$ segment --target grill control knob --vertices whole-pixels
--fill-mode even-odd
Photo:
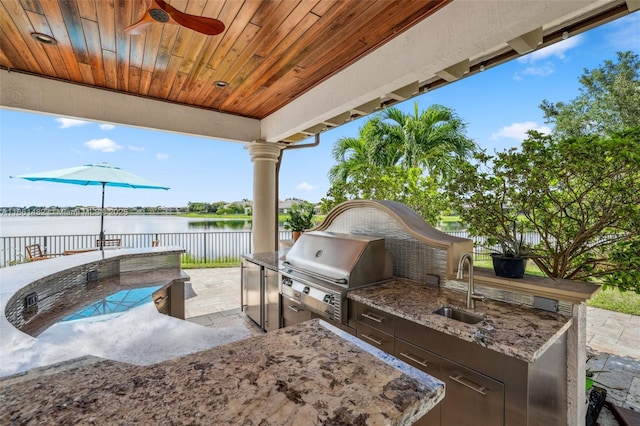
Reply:
[[[291,287],[292,285],[292,279],[288,277],[283,277],[282,280],[282,284]]]
[[[303,289],[304,294],[309,294],[310,291],[310,287],[306,286],[305,285],[304,291]]]

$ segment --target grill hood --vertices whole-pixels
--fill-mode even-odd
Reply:
[[[356,287],[392,278],[392,260],[391,255],[385,248],[385,238],[365,235],[357,235],[318,231],[309,231],[303,233],[285,256],[285,266],[295,270],[329,280],[339,285],[350,288]]]

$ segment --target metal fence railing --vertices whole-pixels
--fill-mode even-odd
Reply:
[[[122,246],[136,248],[151,247],[154,240],[158,240],[160,246],[181,246],[185,251],[181,259],[183,264],[196,263],[225,263],[240,262],[242,254],[251,253],[251,231],[214,231],[213,232],[171,233],[108,234],[105,239],[121,239]],[[95,248],[98,235],[94,234],[78,235],[32,236],[0,237],[0,268],[28,261],[25,251],[25,246],[38,243],[45,253],[62,253],[67,250],[79,250],[89,248]],[[499,251],[499,246],[487,248],[483,245],[484,239],[480,237],[472,237],[475,243],[474,250],[474,260],[489,260],[491,251]],[[524,236],[527,243],[534,245],[540,241],[539,234],[529,233]],[[292,238],[291,231],[281,230],[279,234],[279,240],[287,240]],[[470,238],[466,231],[451,231],[447,234],[465,238]]]
[[[251,231],[231,231],[227,232],[164,233],[116,234],[106,234],[105,239],[121,239],[122,247],[136,248],[151,247],[153,241],[158,240],[160,246],[178,246],[186,250],[181,259],[183,264],[196,263],[225,263],[240,262],[242,254],[251,253]],[[39,243],[43,251],[48,254],[63,253],[68,250],[79,250],[96,247],[98,235],[94,234],[77,235],[29,236],[0,237],[0,267],[8,266],[29,261],[25,251],[26,246]],[[279,231],[279,240],[287,240],[292,238],[291,231]]]
[[[491,258],[490,253],[495,252],[501,252],[501,247],[498,245],[489,246],[485,243],[486,237],[471,237],[465,229],[461,231],[448,231],[447,234],[458,237],[472,239],[474,242],[474,260],[490,260]],[[523,241],[530,247],[534,247],[541,242],[541,238],[539,234],[534,232],[529,232],[523,234]]]

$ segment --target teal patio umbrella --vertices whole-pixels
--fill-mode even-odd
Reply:
[[[100,241],[104,241],[104,201],[105,187],[109,186],[129,188],[154,189],[161,189],[168,190],[169,188],[156,183],[147,179],[126,171],[118,167],[103,162],[95,164],[89,164],[77,167],[68,168],[30,174],[14,176],[9,176],[12,178],[20,178],[32,181],[39,181],[65,183],[88,186],[91,185],[102,186],[101,222],[100,229]],[[104,249],[100,244],[100,250]]]

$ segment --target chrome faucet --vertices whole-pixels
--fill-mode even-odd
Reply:
[[[471,254],[466,253],[460,258],[458,266],[457,274],[456,278],[460,280],[463,279],[464,269],[463,271],[465,260],[469,266],[469,277],[468,288],[466,298],[466,307],[470,309],[475,309],[475,300],[484,300],[484,295],[479,294],[475,293],[474,284],[473,261]]]

